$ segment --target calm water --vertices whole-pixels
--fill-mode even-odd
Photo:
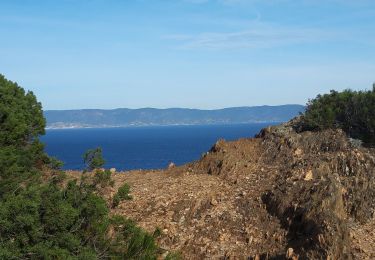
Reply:
[[[46,135],[42,137],[42,141],[46,144],[46,149],[48,154],[56,157],[65,163],[64,169],[82,169],[83,165],[82,155],[86,150],[100,146],[103,150],[103,156],[106,161],[105,167],[109,168],[113,167],[119,170],[140,169],[148,169],[165,168],[172,160],[177,166],[200,158],[201,154],[209,150],[218,139],[233,140],[243,137],[253,137],[262,128],[270,124],[243,124],[241,125],[190,126],[141,127],[124,128],[88,129],[79,129],[47,130]]]

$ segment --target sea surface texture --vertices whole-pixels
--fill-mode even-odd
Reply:
[[[149,127],[112,128],[90,129],[75,129],[47,130],[47,134],[41,138],[44,143],[48,154],[55,157],[64,162],[64,169],[71,169],[78,170],[84,168],[83,159],[83,155],[86,150],[100,146],[103,150],[103,156],[106,161],[105,167],[120,170],[143,169],[156,169],[165,168],[171,162],[180,165],[199,159],[203,153],[207,152],[218,139],[233,140],[240,138],[253,137],[264,127],[271,124],[260,123],[258,124],[220,125],[194,126],[171,126]]]

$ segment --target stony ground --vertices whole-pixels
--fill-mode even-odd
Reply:
[[[125,182],[131,184],[133,200],[122,203],[114,212],[132,217],[143,227],[152,232],[157,226],[161,229],[163,234],[159,242],[162,247],[168,250],[178,250],[187,258],[218,258],[228,256],[234,257],[253,256],[265,254],[275,255],[283,252],[286,245],[285,237],[286,231],[281,227],[278,219],[268,214],[261,197],[264,192],[270,188],[272,176],[268,170],[264,169],[258,172],[258,167],[250,163],[256,157],[249,150],[248,153],[230,154],[248,166],[238,164],[232,169],[236,175],[228,178],[200,171],[193,165],[162,171],[148,172],[132,172],[116,175],[116,185]],[[237,146],[252,148],[255,143],[253,140],[242,140],[228,144],[228,149],[233,149]]]
[[[350,224],[350,235],[353,255],[355,259],[375,259],[375,217],[370,220],[362,225],[354,223]]]
[[[198,161],[179,167],[155,171],[134,171],[114,174],[115,186],[106,192],[106,197],[110,199],[120,185],[126,182],[130,184],[133,200],[122,202],[117,208],[113,209],[113,213],[122,214],[135,220],[143,227],[152,233],[158,227],[162,232],[158,242],[165,251],[180,251],[185,259],[348,259],[375,259],[375,220],[374,216],[375,200],[375,151],[356,146],[340,131],[311,132],[297,133],[289,123],[281,126],[264,129],[257,138],[242,139],[234,142],[219,141]]]

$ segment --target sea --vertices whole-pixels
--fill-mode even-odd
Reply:
[[[254,123],[252,124],[211,125],[167,126],[126,127],[124,128],[93,128],[71,129],[49,129],[41,139],[48,154],[55,157],[64,163],[63,169],[80,170],[84,169],[83,155],[87,150],[92,148],[101,147],[103,151],[103,156],[106,162],[105,168],[115,168],[119,171],[139,169],[158,169],[165,168],[172,162],[177,165],[181,165],[198,159],[214,145],[217,140],[222,139],[229,141],[241,138],[248,138],[253,137],[263,128],[276,123]]]

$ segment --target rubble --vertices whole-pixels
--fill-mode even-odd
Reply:
[[[375,207],[375,151],[352,143],[341,130],[328,130],[321,132],[296,132],[292,123],[266,128],[255,138],[242,139],[231,142],[219,141],[199,160],[180,167],[171,167],[165,170],[147,171],[133,171],[114,175],[115,189],[125,182],[131,185],[133,200],[123,202],[112,212],[132,218],[138,222],[140,226],[151,232],[158,227],[163,231],[158,241],[161,247],[168,251],[179,251],[187,259],[213,258],[218,259],[286,259],[370,259],[375,257],[373,246],[375,241],[373,231],[375,227],[374,211]]]

